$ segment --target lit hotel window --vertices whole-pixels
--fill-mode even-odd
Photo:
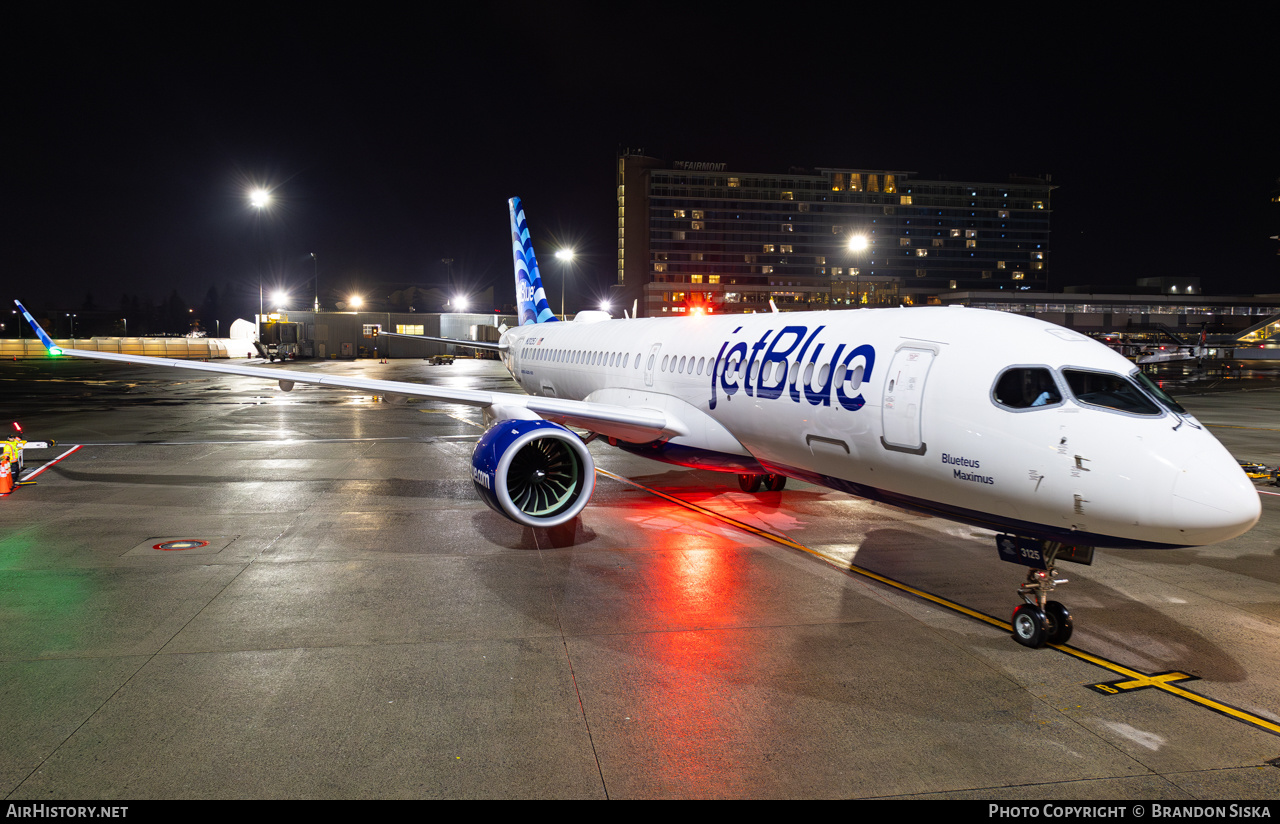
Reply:
[[[889,194],[896,193],[895,176],[893,175],[885,175],[884,180],[884,192]]]
[[[912,195],[900,195],[900,205],[912,205]]]
[[[739,187],[740,183],[738,178],[734,177],[729,177],[727,185],[731,188],[735,188]]]
[[[1023,280],[1025,276],[1023,272],[1019,271],[1014,271],[1012,277],[1013,280]]]
[[[776,252],[776,248],[774,244],[763,244],[763,252],[768,253]]]
[[[908,238],[900,238],[900,247],[911,247],[911,240]]]
[[[942,238],[934,238],[932,241],[932,246],[937,247],[941,247],[945,244]]]
[[[704,218],[705,214],[703,210],[693,210],[692,214],[692,218],[696,220],[700,220]]]
[[[977,230],[965,230],[965,238],[977,238]]]
[[[673,217],[678,218],[682,218],[686,217],[686,211],[682,209],[673,211]]]
[[[665,273],[667,270],[667,263],[654,263],[654,271],[660,273]]]
[[[785,253],[789,253],[793,252],[793,246],[789,244],[780,245],[780,252]]]
[[[793,225],[789,223],[785,223],[781,225],[781,231],[786,232],[793,232]]]
[[[966,240],[966,248],[976,248],[976,240],[969,239],[971,240]]]
[[[794,193],[790,191],[782,191],[781,194],[781,199],[789,201],[794,200]]]
[[[928,255],[928,250],[923,248],[918,248],[920,249],[916,249],[916,257],[924,257]]]
[[[950,236],[957,238],[961,236],[961,229],[950,229]]]
[[[1043,209],[1044,207],[1043,201],[1033,201],[1032,205],[1034,209]]]
[[[713,284],[720,284],[720,275],[708,275],[708,283]]]
[[[997,261],[997,269],[1005,269],[1006,267],[1006,262],[1004,261]]]
[[[998,215],[999,218],[1005,219],[1009,218],[1009,210],[999,210]]]
[[[702,230],[704,227],[704,223],[701,221],[691,221],[691,228],[694,230]]]
[[[699,274],[695,274],[691,276],[691,282],[694,283],[699,284],[703,282],[703,275]]]

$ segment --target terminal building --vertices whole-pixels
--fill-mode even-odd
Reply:
[[[766,173],[737,170],[726,162],[665,161],[625,149],[617,158],[617,296],[627,308],[636,303],[640,317],[659,317],[698,311],[727,312],[768,311],[771,299],[780,311],[925,304],[955,290],[1046,292],[1051,189],[1049,179],[1013,178],[1004,183],[922,180],[909,171],[835,168]]]

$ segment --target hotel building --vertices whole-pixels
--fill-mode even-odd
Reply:
[[[835,168],[795,169],[783,174],[740,171],[725,162],[665,161],[626,149],[617,160],[617,296],[628,309],[637,300],[641,317],[658,317],[697,311],[727,312],[768,311],[771,299],[780,311],[907,305],[938,302],[940,295],[959,290],[1046,292],[1051,186],[1047,180],[1014,178],[1004,184],[916,179],[907,171]]]

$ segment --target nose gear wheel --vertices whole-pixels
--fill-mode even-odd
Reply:
[[[1073,632],[1073,619],[1066,607],[1059,602],[1047,599],[1058,584],[1068,583],[1067,579],[1056,578],[1055,561],[1062,544],[1049,542],[1045,547],[1044,554],[1046,569],[1029,569],[1026,583],[1020,584],[1020,594],[1024,601],[1014,611],[1012,621],[1014,639],[1022,645],[1037,648],[1047,644],[1066,644]]]

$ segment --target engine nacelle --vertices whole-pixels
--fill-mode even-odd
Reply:
[[[552,527],[572,520],[585,506],[594,491],[594,462],[582,439],[564,427],[542,420],[503,420],[489,428],[477,442],[472,455],[472,478],[478,493],[491,508],[515,522],[532,527]]]

